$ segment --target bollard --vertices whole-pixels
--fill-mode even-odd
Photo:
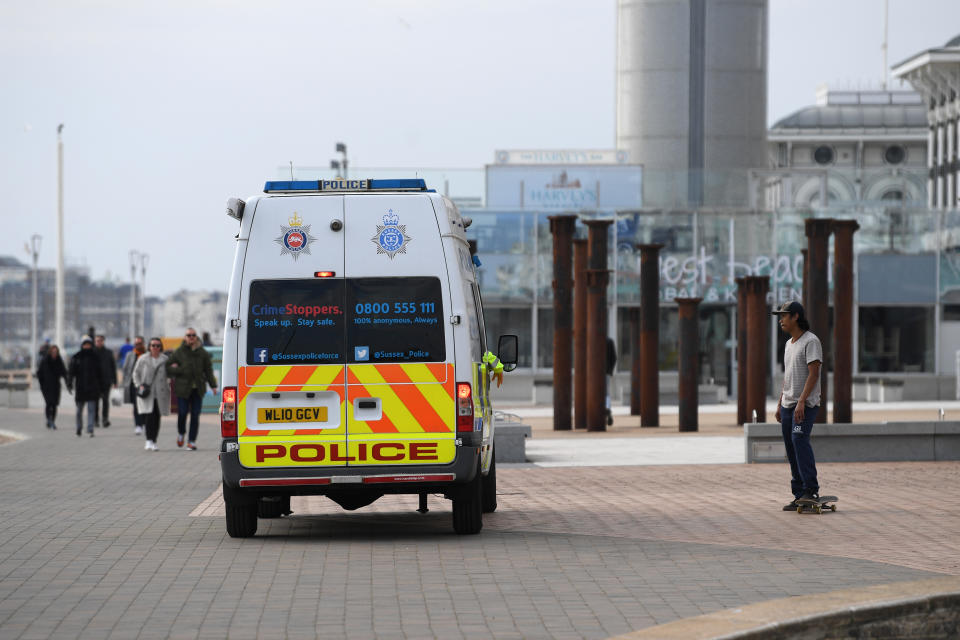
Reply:
[[[748,348],[747,325],[747,296],[744,278],[735,278],[737,289],[737,305],[736,309],[737,319],[736,335],[737,339],[736,357],[737,367],[737,424],[742,425],[748,423],[747,390],[747,360]]]
[[[834,280],[833,393],[834,400],[833,423],[852,423],[852,362],[853,354],[854,272],[853,234],[860,228],[856,220],[835,220],[833,224],[834,242]]]
[[[572,426],[571,414],[572,408],[571,388],[572,354],[572,242],[577,216],[573,215],[548,216],[553,240],[553,308],[554,312],[553,357],[553,430],[570,430]]]
[[[692,298],[675,298],[678,305],[679,328],[679,432],[698,432],[698,385],[699,381],[698,370],[699,351],[698,306],[703,298],[696,297]]]
[[[608,229],[613,220],[585,220],[588,231],[588,267],[587,276],[588,298],[587,327],[587,360],[586,401],[587,429],[593,431],[606,431],[605,413],[606,409],[606,365],[607,313],[606,299],[609,274],[607,269],[608,255]]]
[[[574,428],[584,430],[587,426],[586,398],[587,364],[587,314],[588,306],[587,283],[587,266],[588,248],[586,239],[573,239],[574,268],[573,332],[574,342],[574,356],[575,374],[573,382],[574,398]]]
[[[807,304],[805,311],[813,333],[820,339],[823,348],[824,358],[821,368],[821,408],[818,412],[815,423],[826,423],[828,398],[827,389],[827,366],[826,357],[830,350],[829,331],[829,311],[828,306],[829,294],[827,276],[828,240],[833,227],[833,219],[828,218],[818,219],[807,218],[805,222],[805,231],[808,241],[808,255],[810,263],[808,269],[809,285],[806,289]]]
[[[641,427],[659,427],[659,263],[658,258],[659,250],[665,245],[659,244],[639,244],[635,246],[641,251],[641,267],[640,278],[641,282],[640,371],[640,382],[641,386],[640,403]]]
[[[769,276],[750,276],[744,278],[747,300],[747,333],[750,343],[747,353],[747,386],[746,395],[748,408],[755,412],[761,422],[766,422],[767,372],[767,342],[769,319],[766,299],[769,288]]]

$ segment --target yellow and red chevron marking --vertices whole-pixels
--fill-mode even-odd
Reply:
[[[349,429],[351,434],[374,433],[451,433],[455,431],[455,384],[452,364],[446,363],[430,364],[423,363],[371,365],[347,365],[347,384],[349,397],[380,397],[383,416],[381,420],[371,421],[362,421],[354,419],[352,402],[347,405]]]
[[[241,367],[238,373],[238,425],[240,429],[239,436],[263,436],[294,435],[303,436],[344,434],[345,426],[342,419],[345,396],[344,383],[344,365],[270,365]],[[247,409],[245,400],[249,392],[301,391],[305,389],[312,391],[335,391],[340,399],[341,426],[336,429],[284,429],[248,431],[246,427],[246,419]]]

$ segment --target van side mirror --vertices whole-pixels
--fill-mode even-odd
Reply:
[[[504,371],[508,372],[516,369],[518,360],[518,335],[507,334],[499,336],[497,355],[504,367]]]

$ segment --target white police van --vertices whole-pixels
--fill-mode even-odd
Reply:
[[[387,493],[419,494],[422,510],[428,493],[438,493],[453,501],[453,527],[458,534],[476,533],[482,528],[482,513],[496,509],[496,478],[493,452],[494,424],[490,400],[491,367],[482,363],[487,347],[475,265],[464,230],[470,223],[449,199],[427,188],[423,180],[333,180],[267,182],[263,195],[228,201],[228,215],[241,221],[228,299],[223,355],[221,422],[221,461],[227,532],[234,538],[255,535],[258,519],[289,514],[290,495],[325,495],[348,510],[365,506]],[[498,351],[507,371],[516,366],[517,336],[501,336]]]

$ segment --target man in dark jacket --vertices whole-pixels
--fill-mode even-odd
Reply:
[[[89,436],[94,437],[94,421],[97,403],[101,395],[101,376],[100,361],[93,349],[93,340],[88,336],[83,336],[81,343],[81,349],[71,358],[69,368],[69,383],[68,388],[73,390],[77,406],[76,431],[77,436],[82,436],[82,420],[84,405],[87,409]]]
[[[186,419],[189,412],[190,419],[189,434],[187,441],[187,450],[196,450],[196,443],[202,399],[208,383],[215,396],[217,392],[217,381],[213,373],[211,356],[202,346],[196,331],[192,328],[188,328],[183,342],[168,359],[166,366],[168,375],[174,380],[174,391],[177,398],[178,412],[178,433],[177,444],[179,448],[183,446],[186,427]]]
[[[101,379],[100,397],[94,419],[95,426],[110,427],[109,415],[110,395],[111,388],[117,388],[117,367],[113,352],[105,346],[105,337],[101,335],[96,335],[94,349],[100,363]],[[100,420],[102,415],[102,424]]]

